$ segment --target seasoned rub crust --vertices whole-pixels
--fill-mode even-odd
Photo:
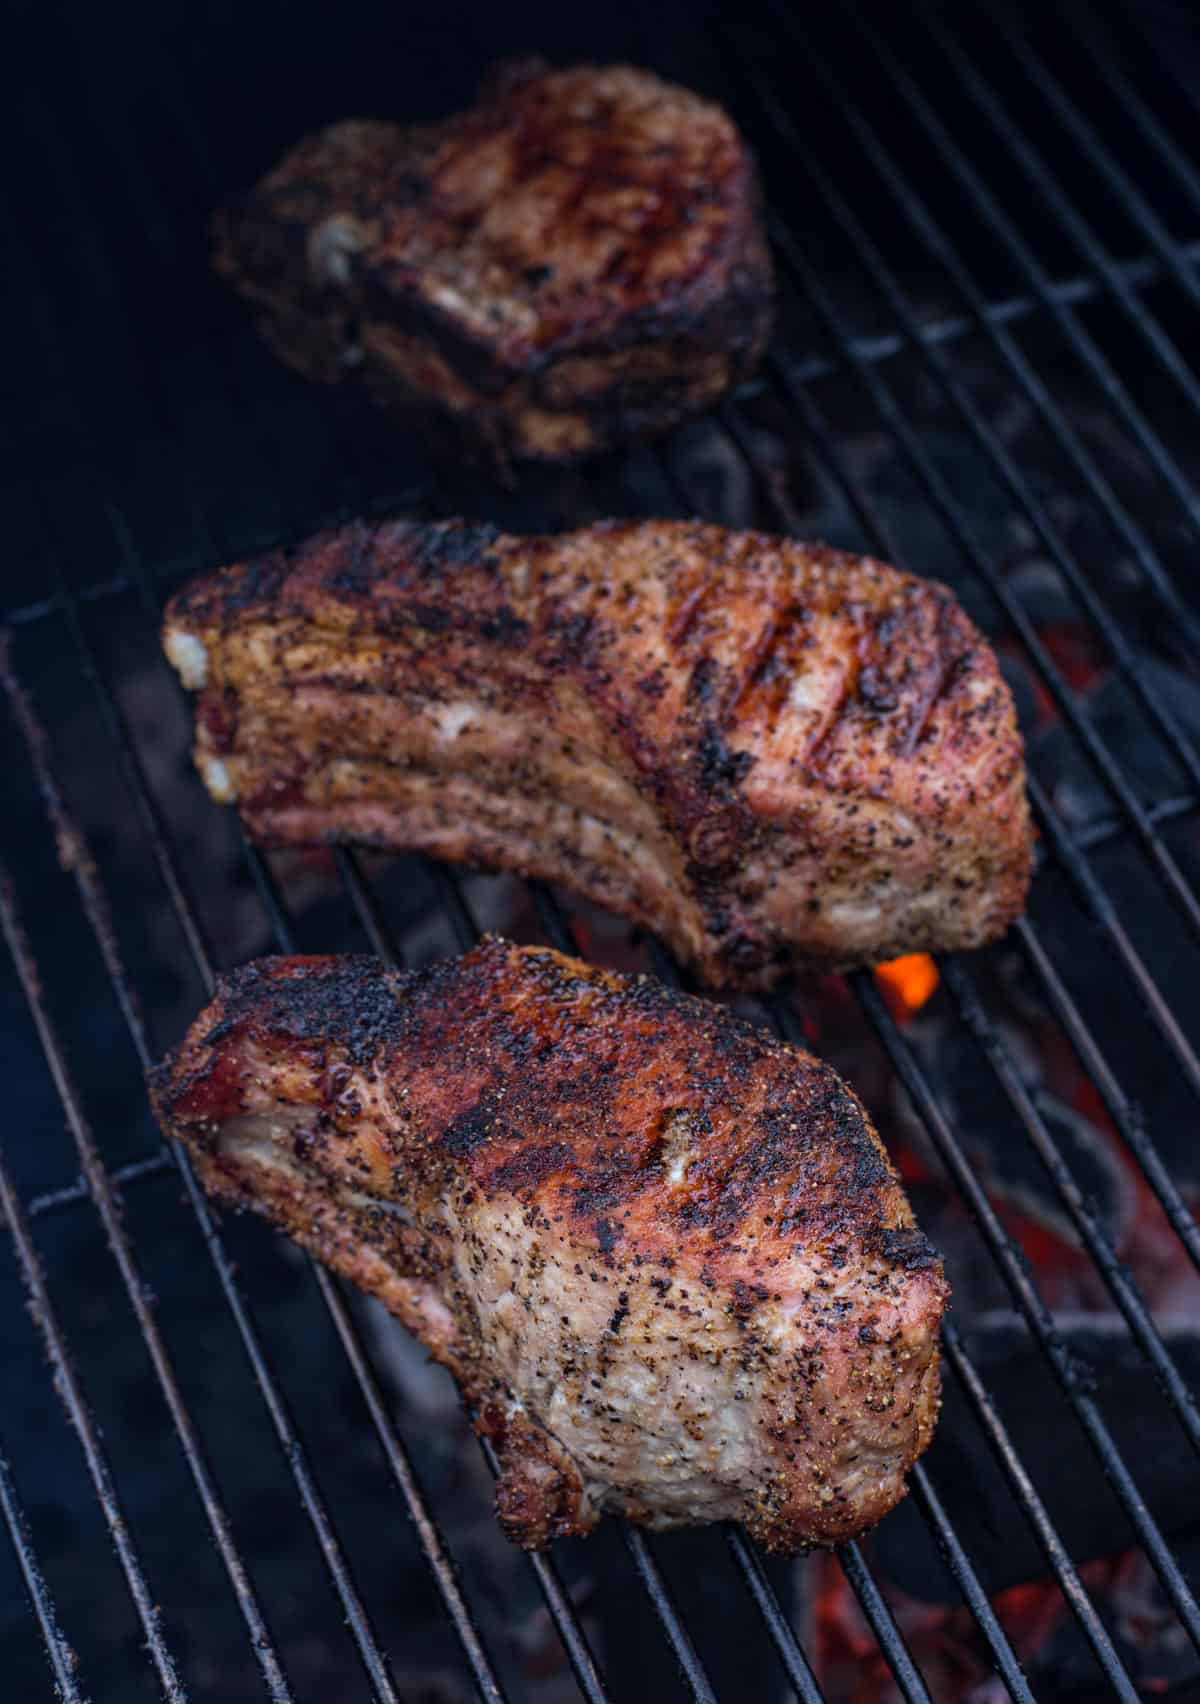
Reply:
[[[971,947],[1001,934],[1023,905],[1032,857],[1022,751],[1010,695],[989,647],[946,588],[861,557],[693,522],[608,522],[560,537],[520,538],[464,523],[352,525],[191,584],[168,607],[166,649],[189,685],[200,687],[196,759],[214,797],[236,799],[251,833],[267,843],[353,840],[515,869],[566,885],[653,928],[709,983],[764,986],[799,958],[843,966],[914,951]]]
[[[773,1549],[842,1540],[880,1518],[903,1493],[903,1475],[930,1438],[937,1407],[937,1335],[947,1287],[860,1102],[828,1066],[710,1004],[542,950],[489,939],[464,957],[417,973],[389,972],[367,958],[266,959],[228,977],[176,1053],[151,1075],[152,1097],[163,1128],[187,1142],[207,1187],[266,1213],[316,1254],[382,1298],[455,1374],[481,1429],[496,1438],[504,1459],[497,1506],[511,1536],[528,1545],[588,1528],[607,1510],[658,1526],[736,1517]]]
[[[712,401],[751,368],[767,337],[772,287],[753,160],[730,120],[717,106],[638,69],[584,65],[554,70],[533,59],[499,68],[471,109],[440,123],[412,127],[360,119],[337,124],[293,148],[257,188],[222,212],[217,221],[216,267],[262,311],[264,328],[282,356],[313,377],[331,380],[359,373],[383,401],[424,401],[485,438],[496,454],[559,460],[665,426]]]

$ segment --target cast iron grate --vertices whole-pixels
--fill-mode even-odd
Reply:
[[[249,883],[272,951],[365,943],[396,961],[436,914],[443,947],[477,938],[481,891],[459,873],[406,862],[398,877],[339,850],[329,891],[291,860],[268,860],[222,825],[205,813],[219,884],[173,815],[180,795],[138,702],[154,639],[163,593],[187,573],[355,512],[480,513],[532,530],[603,512],[683,512],[837,537],[921,569],[936,521],[935,560],[1010,655],[1029,724],[1054,724],[1030,749],[1042,856],[1033,907],[1002,953],[940,966],[946,1024],[974,1047],[975,1070],[1041,1162],[1045,1190],[1148,1371],[1147,1396],[1170,1412],[1172,1459],[1193,1479],[1200,1421],[1189,1373],[1047,1109],[997,991],[993,960],[1012,961],[1039,997],[1186,1267],[1200,1271],[1195,1183],[1166,1144],[1167,1117],[1192,1118],[1200,1081],[1187,988],[1200,930],[1194,827],[1200,788],[1192,682],[1198,614],[1183,576],[1200,524],[1187,440],[1200,397],[1181,337],[1200,298],[1200,178],[1180,141],[1197,115],[1182,23],[1138,37],[1129,18],[1072,8],[1059,19],[870,16],[851,5],[816,38],[782,5],[725,23],[624,24],[619,51],[716,89],[736,110],[762,156],[786,306],[766,371],[706,423],[599,467],[497,491],[469,471],[433,465],[344,400],[319,398],[275,371],[200,270],[201,213],[288,137],[351,103],[298,82],[294,111],[222,140],[211,68],[238,22],[217,18],[206,49],[170,37],[130,47],[136,19],[114,20],[109,62],[128,48],[136,75],[99,76],[92,20],[76,19],[63,44],[30,34],[29,82],[18,105],[39,157],[6,216],[7,271],[22,307],[9,370],[40,377],[45,415],[9,453],[16,563],[5,667],[14,794],[39,814],[9,822],[0,906],[14,1009],[36,1040],[71,1141],[40,1166],[13,1128],[0,1149],[0,1206],[31,1320],[127,1589],[137,1634],[125,1674],[91,1668],[45,1557],[46,1505],[0,1417],[0,1508],[58,1691],[63,1698],[138,1697],[147,1677],[165,1697],[331,1696],[296,1676],[298,1645],[273,1633],[269,1565],[222,1488],[226,1441],[201,1422],[186,1327],[169,1327],[143,1272],[141,1195],[176,1177],[199,1235],[181,1256],[216,1289],[333,1595],[310,1582],[312,1619],[345,1626],[372,1697],[414,1695],[382,1622],[373,1550],[346,1540],[332,1480],[307,1441],[307,1392],[290,1380],[230,1245],[239,1233],[213,1219],[181,1153],[125,1138],[104,1119],[98,1054],[121,1051],[143,1069],[168,1040],[142,1011],[196,1001],[214,979],[214,914]],[[880,1056],[1075,1423],[1064,1451],[1091,1449],[1123,1520],[1111,1548],[1140,1547],[1174,1623],[1185,1685],[1200,1628],[1188,1557],[1086,1368],[957,1122],[942,1065],[870,975],[850,979],[857,1025]],[[172,1513],[129,1515],[130,1480],[82,1313],[79,1278],[50,1231],[89,1212],[104,1236],[104,1284],[125,1297],[246,1642],[252,1685],[210,1672],[163,1600]],[[500,1655],[401,1434],[377,1339],[338,1283],[310,1264],[318,1329],[338,1351],[377,1451],[373,1492],[404,1512],[458,1647],[457,1671],[490,1700],[524,1695],[510,1653]],[[1136,1699],[1130,1641],[1095,1597],[972,1347],[970,1315],[946,1328],[948,1378],[980,1430],[1090,1653],[1090,1682]],[[936,1451],[913,1474],[913,1501],[1001,1684],[1015,1700],[1035,1696]],[[730,1529],[728,1593],[743,1591],[792,1695],[819,1699],[809,1618],[788,1601],[796,1582]],[[748,1695],[717,1684],[705,1630],[681,1611],[662,1543],[622,1528],[626,1557],[692,1698]],[[870,1544],[845,1546],[838,1561],[900,1697],[949,1696],[912,1654]],[[579,1694],[618,1697],[610,1626],[604,1659],[559,1555],[528,1563]],[[1119,1027],[1143,1037],[1161,1097],[1125,1086],[1134,1068],[1072,961],[1084,940],[1099,944]],[[596,920],[533,888],[509,905],[554,944],[604,948]],[[112,1039],[84,1041],[68,955],[78,950],[100,967]],[[1102,663],[1121,715],[1106,721],[1061,634],[1060,603]],[[800,1040],[823,1018],[821,990],[773,996],[759,1015]],[[999,502],[1042,573],[1029,577],[981,523]],[[139,881],[171,919],[167,937],[142,924]],[[642,947],[661,976],[679,972],[651,942]],[[173,316],[160,296],[188,276]]]

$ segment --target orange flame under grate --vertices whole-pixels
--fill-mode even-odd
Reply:
[[[923,952],[906,955],[876,966],[874,974],[895,1014],[903,1018],[920,1010],[934,994],[940,982],[940,975],[932,958]]]

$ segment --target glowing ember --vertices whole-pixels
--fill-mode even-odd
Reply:
[[[937,989],[940,977],[933,959],[923,952],[903,956],[875,967],[875,975],[897,1016],[911,1014],[921,1009]]]

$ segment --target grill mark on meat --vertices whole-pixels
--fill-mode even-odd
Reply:
[[[687,591],[679,603],[666,628],[667,645],[674,649],[681,649],[684,641],[698,621],[707,600],[717,588],[719,581],[717,577],[705,576]],[[698,665],[711,666],[711,659],[700,658]]]
[[[791,688],[802,676],[802,657],[813,641],[813,612],[791,601],[781,611],[776,618],[768,645],[757,659],[753,671],[748,671],[746,680],[730,713],[735,716],[740,712],[751,715],[758,711],[762,716],[764,732],[768,737],[775,733],[779,719],[789,699]]]
[[[739,1518],[770,1548],[842,1541],[884,1514],[903,1492],[903,1474],[930,1438],[937,1405],[937,1327],[947,1291],[860,1103],[825,1065],[721,1010],[652,982],[601,972],[552,952],[486,940],[467,956],[414,973],[390,973],[369,958],[267,960],[225,979],[182,1045],[149,1079],[162,1125],[188,1145],[206,1187],[267,1214],[321,1258],[381,1298],[458,1378],[465,1399],[502,1455],[496,1507],[508,1535],[532,1547],[590,1527],[606,1509],[660,1526]],[[676,1149],[689,1155],[683,1176],[668,1175]]]
[[[951,656],[942,658],[927,693],[916,703],[903,739],[901,749],[905,755],[911,755],[918,745],[940,701],[950,690],[961,672],[961,659]]]
[[[941,700],[951,689],[959,678],[969,673],[973,659],[969,652],[965,653],[954,645],[952,627],[954,611],[948,597],[939,604],[936,626],[938,649],[930,690],[915,702],[901,749],[909,756],[915,751]]]
[[[837,696],[823,720],[815,730],[808,746],[800,760],[804,769],[815,776],[821,776],[823,772],[823,758],[829,755],[834,737],[848,713],[854,696],[856,681],[855,670],[847,668],[840,683]]]
[[[789,608],[770,615],[746,654],[740,676],[732,684],[722,715],[728,720],[734,719],[750,691],[766,677],[779,650],[783,636],[795,625],[796,610]]]

